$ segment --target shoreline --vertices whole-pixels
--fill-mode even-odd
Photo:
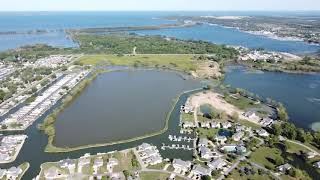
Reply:
[[[143,139],[152,137],[163,134],[164,133],[168,130],[169,126],[169,122],[171,115],[177,104],[181,96],[187,93],[191,93],[190,92],[202,90],[202,88],[196,88],[198,89],[194,89],[181,92],[177,97],[172,100],[174,100],[174,104],[173,102],[171,109],[167,114],[165,120],[165,126],[160,130],[153,133],[149,133],[145,135],[140,136],[128,139],[117,141],[105,143],[101,143],[85,145],[81,146],[67,148],[65,147],[59,147],[55,146],[53,142],[48,141],[48,143],[45,149],[45,152],[50,153],[58,153],[75,151],[85,149],[99,147],[114,145],[119,144],[127,143],[132,142]],[[55,138],[53,137],[52,137],[50,138]]]

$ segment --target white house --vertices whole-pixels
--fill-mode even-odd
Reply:
[[[214,128],[220,128],[220,123],[215,121],[214,121],[212,122],[211,123],[211,127]]]
[[[320,168],[320,161],[319,161],[315,163],[314,166],[314,167],[319,168]]]
[[[209,142],[208,139],[204,138],[200,138],[198,143],[198,147],[207,147]]]
[[[256,131],[259,136],[264,137],[268,137],[269,135],[269,133],[265,130],[263,129],[258,130]]]
[[[232,136],[232,139],[235,141],[240,141],[243,136],[244,136],[244,132],[241,131],[236,133]]]
[[[287,162],[286,164],[278,166],[277,169],[277,170],[281,172],[285,172],[291,169],[293,167],[289,164]]]
[[[223,122],[222,125],[223,128],[226,129],[233,127],[231,126],[233,125],[229,122]]]
[[[219,136],[219,135],[215,137],[215,141],[218,143],[223,144],[225,144],[226,140],[227,142],[227,137],[225,136]]]
[[[53,166],[51,167],[44,172],[44,174],[45,178],[51,180],[55,179],[60,178],[61,174],[60,175],[60,170],[57,168]]]

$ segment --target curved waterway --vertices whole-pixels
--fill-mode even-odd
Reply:
[[[65,153],[45,153],[44,150],[47,143],[47,136],[37,130],[37,124],[42,122],[46,116],[50,114],[53,110],[61,104],[61,102],[59,102],[41,117],[30,127],[24,132],[29,136],[15,162],[8,164],[0,165],[0,168],[8,168],[12,166],[17,166],[25,162],[29,162],[31,166],[22,179],[30,180],[39,173],[41,164],[47,162],[52,162],[67,158],[78,158],[86,153],[95,154],[101,152],[107,152],[117,150],[121,150],[134,147],[144,142],[151,143],[158,147],[163,157],[168,158],[180,158],[186,160],[192,160],[192,151],[174,150],[160,150],[162,143],[168,144],[172,144],[167,137],[171,135],[181,136],[179,124],[180,106],[185,103],[189,95],[200,90],[196,90],[193,92],[189,92],[185,93],[180,96],[169,117],[168,126],[167,131],[159,135],[132,142],[103,147],[91,148]],[[188,82],[183,82],[182,78],[177,74],[172,72],[150,71],[145,70],[143,71],[124,71],[119,75],[118,73],[114,72],[103,75],[95,81],[97,86],[107,86],[106,84],[96,83],[99,82],[104,81],[105,76],[112,74],[115,76],[124,76],[129,79],[133,77],[138,78],[142,78],[141,75],[144,74],[146,78],[158,77],[158,80],[164,82],[158,84],[164,86],[166,82],[171,82],[164,87],[158,87],[158,90],[154,87],[145,84],[144,88],[150,88],[150,91],[158,91],[165,88],[174,89],[182,84],[188,84]],[[202,87],[200,82],[191,82],[190,86],[186,85],[183,90]],[[173,103],[172,98],[169,103],[164,106],[168,107],[163,109],[170,109]],[[83,136],[91,134],[83,129],[78,131],[83,132]],[[193,143],[179,142],[181,144],[190,145],[191,148]],[[173,95],[173,98],[177,97],[181,92],[176,91],[177,94]],[[127,88],[127,94],[132,94],[130,90]],[[77,100],[70,106],[71,107],[77,103]],[[150,99],[149,105],[152,105],[152,99]],[[165,120],[161,119],[162,126]],[[90,90],[90,87],[94,87],[94,85],[89,87],[86,91]],[[121,114],[125,114],[125,112],[121,110]],[[71,127],[67,130],[76,129]],[[177,85],[171,84],[173,82],[177,83]],[[84,95],[89,92],[84,92]],[[178,144],[177,141],[173,143]]]
[[[299,127],[316,130],[319,130],[320,114],[320,74],[297,74],[274,72],[268,72],[260,71],[257,73],[253,73],[245,67],[239,66],[233,66],[228,68],[224,83],[236,87],[242,88],[259,95],[265,98],[269,97],[279,102],[283,102],[286,107],[290,117],[290,121]]]

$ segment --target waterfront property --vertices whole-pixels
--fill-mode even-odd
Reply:
[[[18,155],[27,137],[26,135],[10,135],[6,136],[0,135],[0,164],[9,163],[14,161]]]
[[[133,172],[139,170],[141,166],[134,152],[134,149],[125,149],[127,150],[104,153],[99,153],[95,155],[86,154],[76,159],[64,159],[57,162],[47,162],[41,165],[41,171],[35,179],[37,180],[48,179],[94,179],[99,179],[108,177],[112,179],[125,179],[125,174],[124,176],[123,171],[131,171]]]
[[[10,115],[10,116],[0,123],[1,125],[1,131],[7,131],[24,130],[28,127],[42,115],[46,111],[52,106],[60,99],[71,89],[89,73],[89,71],[83,71],[75,73],[71,73],[65,76],[57,82],[51,86],[40,95],[36,97],[34,101],[28,105],[26,105],[14,113]]]
[[[22,179],[22,178],[24,174],[29,168],[30,167],[29,163],[24,163],[18,166],[19,167],[14,167],[14,166],[7,169],[0,169],[0,179],[11,180],[18,180]]]

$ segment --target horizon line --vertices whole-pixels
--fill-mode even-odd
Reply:
[[[320,8],[319,10],[288,10],[290,9],[284,10],[256,10],[252,9],[250,10],[0,10],[0,14],[2,12],[320,12]]]

